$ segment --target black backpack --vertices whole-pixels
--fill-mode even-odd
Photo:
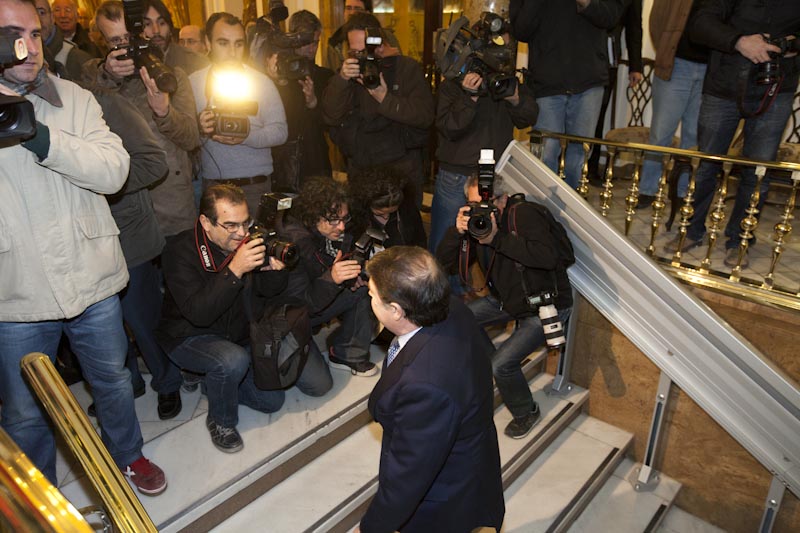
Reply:
[[[557,220],[554,217],[548,208],[538,203],[525,200],[523,194],[517,194],[509,197],[509,205],[510,203],[508,218],[510,227],[509,231],[516,235],[515,218],[515,211],[518,205],[525,203],[540,212],[547,221],[550,233],[553,238],[558,249],[561,264],[565,269],[575,263],[574,249],[567,233],[563,225]]]
[[[299,303],[281,303],[266,308],[260,320],[250,322],[250,332],[251,354],[255,385],[261,390],[275,390],[289,388],[295,383],[301,374],[308,358],[312,336],[310,318],[307,308]]]

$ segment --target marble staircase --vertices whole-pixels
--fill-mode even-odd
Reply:
[[[240,453],[227,455],[213,448],[205,428],[206,398],[198,391],[182,395],[184,406],[179,418],[160,422],[155,414],[156,395],[151,391],[136,402],[145,440],[144,454],[165,469],[170,484],[166,492],[157,497],[139,496],[159,531],[272,532],[350,531],[356,525],[376,490],[381,427],[371,421],[366,409],[367,398],[379,376],[359,379],[334,370],[334,389],[323,398],[308,398],[295,390],[289,391],[284,409],[270,416],[241,407],[239,428],[246,446]],[[633,436],[581,413],[589,393],[575,386],[564,395],[545,395],[552,376],[540,373],[546,353],[542,350],[533,353],[524,367],[543,416],[527,438],[513,441],[501,434],[511,417],[496,394],[495,422],[498,429],[507,511],[503,532],[574,531],[654,531],[677,493],[680,485],[664,478],[654,493],[636,493],[624,476],[634,465],[625,457]],[[58,487],[78,508],[101,503],[74,460],[59,452],[59,473],[64,473]],[[87,407],[92,398],[80,382],[71,387],[82,406]],[[372,360],[379,363],[385,354],[373,345]]]

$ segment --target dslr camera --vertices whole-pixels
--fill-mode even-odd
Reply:
[[[515,48],[509,43],[505,42],[503,35],[509,33],[509,23],[497,15],[489,12],[483,12],[479,21],[470,28],[467,17],[458,18],[449,28],[437,30],[435,49],[436,62],[444,78],[460,81],[468,73],[473,72],[480,75],[483,81],[476,94],[480,96],[488,95],[494,100],[498,101],[514,94],[517,86]]]
[[[266,193],[261,196],[257,216],[249,231],[249,239],[263,238],[266,249],[266,256],[274,257],[285,264],[289,268],[294,267],[299,259],[296,246],[292,243],[281,240],[278,236],[276,226],[278,215],[291,207],[292,197],[281,193]]]
[[[142,37],[144,12],[142,0],[123,0],[123,9],[126,28],[131,37],[128,46],[115,46],[112,50],[126,49],[127,53],[116,58],[120,60],[132,59],[137,70],[144,66],[149,75],[156,83],[159,90],[166,93],[174,93],[177,88],[177,80],[172,70],[160,60],[161,52],[156,46],[151,46],[150,41]]]
[[[482,149],[479,161],[478,180],[478,189],[481,199],[479,202],[471,202],[467,204],[470,208],[467,214],[470,217],[468,223],[468,231],[471,236],[477,240],[480,240],[492,233],[492,222],[491,217],[494,213],[496,220],[499,215],[499,211],[495,206],[492,200],[494,195],[493,191],[494,175],[494,153],[492,149]]]
[[[543,328],[548,349],[556,349],[560,348],[566,344],[565,334],[562,323],[558,318],[558,313],[554,303],[555,294],[548,292],[543,292],[537,295],[527,296],[526,299],[529,306],[533,311],[537,311]]]
[[[768,44],[774,45],[782,50],[779,52],[769,52],[770,60],[759,64],[756,76],[756,83],[759,85],[772,85],[778,83],[782,77],[781,65],[780,61],[783,56],[789,52],[800,52],[800,40],[794,37],[790,39],[787,35],[777,39],[765,39]]]
[[[30,138],[35,134],[36,128],[35,112],[32,103],[22,96],[9,96],[0,94],[0,142],[0,146],[6,146],[16,141]],[[13,67],[26,59],[28,54],[24,39],[17,33],[6,28],[0,28],[0,70]]]
[[[359,67],[364,87],[368,89],[374,89],[380,86],[380,79],[381,59],[375,56],[375,51],[382,43],[382,37],[380,28],[366,28],[365,50],[361,51],[350,51],[350,56],[359,60]]]
[[[347,234],[342,244],[342,252],[350,254],[348,259],[355,260],[361,266],[362,270],[358,277],[365,281],[369,279],[364,267],[367,260],[375,254],[384,250],[384,243],[388,236],[383,229],[368,227],[360,237],[354,243],[351,235]],[[352,286],[358,278],[354,278],[343,283],[348,287]]]
[[[282,0],[271,0],[269,4],[269,14],[261,17],[256,21],[256,36],[263,36],[270,49],[278,53],[277,69],[278,73],[278,82],[284,86],[289,80],[293,81],[302,80],[311,75],[314,63],[309,59],[294,52],[295,49],[302,47],[315,41],[313,32],[300,32],[286,33],[281,28],[281,23],[288,18],[288,10]]]

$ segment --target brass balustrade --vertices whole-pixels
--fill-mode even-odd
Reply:
[[[22,358],[21,364],[22,370],[33,390],[74,455],[78,459],[92,484],[100,496],[116,531],[122,532],[139,533],[157,532],[156,528],[139,500],[104,446],[97,432],[58,373],[47,355],[39,353],[31,353]]]
[[[587,158],[593,144],[607,147],[607,164],[600,190],[598,212],[607,218],[612,208],[614,164],[623,151],[634,153],[634,159],[631,183],[624,198],[624,234],[629,237],[638,204],[640,174],[645,154],[662,156],[662,170],[656,195],[652,205],[649,242],[644,251],[677,278],[688,283],[768,304],[800,310],[800,280],[790,280],[792,287],[782,287],[775,284],[775,275],[792,229],[797,190],[800,185],[800,164],[776,161],[758,161],[745,158],[702,153],[697,151],[560,134],[539,130],[531,130],[531,151],[538,156],[543,153],[545,139],[554,139],[559,145],[558,174],[563,180],[567,146],[572,142],[581,145],[585,154],[577,192],[590,202]],[[769,271],[762,280],[742,278],[742,265],[758,223],[761,184],[768,170],[787,171],[792,177],[790,191],[779,222],[774,225],[773,242]],[[742,221],[737,261],[730,273],[712,269],[712,256],[726,219],[725,204],[731,173],[735,165],[756,167],[757,183]],[[696,175],[702,161],[722,164],[722,172],[709,216],[708,241],[704,256],[699,265],[688,264],[682,252],[690,219],[694,214]],[[655,243],[666,206],[668,178],[671,174],[677,158],[690,163],[691,170],[688,189],[679,209],[678,250],[669,250],[669,258],[657,255]]]

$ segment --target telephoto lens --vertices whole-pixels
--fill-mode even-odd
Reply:
[[[540,320],[545,334],[546,342],[548,349],[558,349],[565,345],[566,341],[564,334],[563,326],[561,322],[558,318],[557,310],[553,304],[549,304],[540,306],[538,311]]]

